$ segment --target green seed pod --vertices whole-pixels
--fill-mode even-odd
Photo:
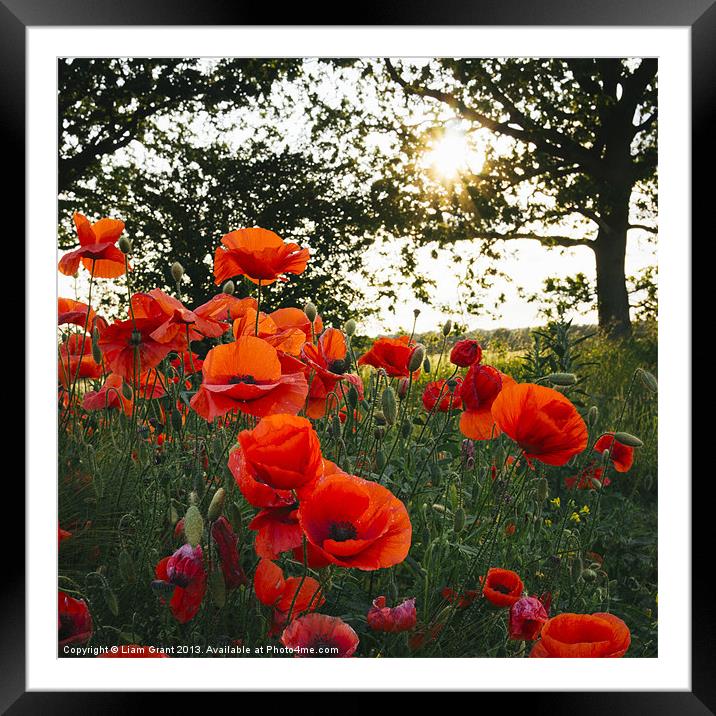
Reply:
[[[643,442],[639,438],[629,433],[623,432],[616,432],[614,435],[614,440],[624,445],[632,447],[643,447]]]
[[[170,418],[172,429],[176,432],[180,432],[183,426],[183,421],[181,412],[177,410],[172,410]]]
[[[109,587],[105,587],[103,594],[105,602],[111,613],[116,617],[119,613],[119,604],[117,598],[115,594]]]
[[[123,380],[121,390],[123,395],[125,399],[130,400],[133,394],[131,386]]]
[[[355,409],[358,403],[359,396],[357,390],[355,386],[351,385],[348,391],[347,396],[347,402],[351,408]]]
[[[176,261],[171,264],[171,274],[175,282],[179,282],[184,274],[184,267],[178,262]]]
[[[221,487],[215,492],[208,509],[207,516],[208,520],[212,522],[218,519],[221,515],[223,511],[226,495],[225,488]]]
[[[317,316],[317,308],[312,302],[308,301],[304,307],[304,312],[308,318],[311,323],[313,323]]]
[[[425,373],[430,373],[431,369],[431,364],[429,359],[430,358],[426,356],[423,362],[423,369]]]
[[[588,424],[591,428],[597,423],[598,417],[599,412],[597,406],[591,406],[588,412],[587,419]]]
[[[228,280],[224,285],[222,289],[223,293],[229,295],[233,295],[235,291],[235,285],[233,281],[234,280]]]
[[[390,385],[383,391],[382,398],[382,406],[384,415],[388,424],[392,425],[395,421],[397,417],[397,402],[394,390]]]
[[[445,337],[449,336],[452,331],[452,322],[449,318],[443,326],[442,331],[443,336]]]
[[[352,337],[355,333],[357,326],[356,321],[352,319],[348,319],[344,325],[344,332],[348,337]]]
[[[465,527],[466,517],[465,510],[460,506],[455,510],[454,517],[453,530],[456,535],[461,533]]]
[[[213,604],[220,609],[224,607],[226,602],[226,587],[223,575],[220,570],[215,570],[209,574],[208,587]]]
[[[643,384],[652,392],[657,393],[658,391],[658,383],[656,377],[651,373],[642,369],[639,369],[639,376]]]
[[[130,239],[125,236],[119,237],[118,246],[121,252],[126,255],[130,253],[132,249],[132,243]]]
[[[232,526],[235,532],[240,532],[242,528],[242,521],[243,523],[240,507],[234,502],[230,502],[228,505],[226,510],[228,519]]]
[[[203,533],[204,522],[200,512],[196,505],[192,504],[186,511],[184,519],[184,531],[187,541],[192,547],[196,547],[200,543]]]
[[[548,498],[549,494],[549,487],[547,479],[543,477],[538,480],[537,485],[537,496],[540,501],[544,501]]]
[[[425,347],[421,344],[417,344],[413,350],[410,357],[409,361],[408,368],[410,372],[414,372],[420,368],[424,360],[425,356]]]
[[[377,470],[382,471],[386,464],[386,459],[384,451],[380,449],[376,452],[375,459],[375,463]]]
[[[124,548],[119,555],[119,570],[123,580],[127,584],[134,584],[136,581],[136,573],[133,561],[129,552]]]
[[[577,377],[572,373],[564,373],[556,372],[558,373],[553,373],[546,377],[548,381],[555,385],[562,386],[569,386],[574,385],[577,381]]]

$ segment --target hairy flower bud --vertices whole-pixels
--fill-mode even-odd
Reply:
[[[176,261],[171,264],[171,274],[175,282],[179,282],[184,274],[184,267],[178,262]]]
[[[651,373],[640,368],[638,371],[640,379],[647,389],[655,393],[659,392],[658,391],[658,383],[656,377]]]
[[[449,318],[443,326],[442,331],[443,336],[445,337],[449,336],[452,330],[452,322]]]
[[[184,531],[187,541],[192,547],[196,547],[200,543],[203,533],[203,519],[196,505],[192,504],[187,510],[184,519]]]
[[[572,373],[567,373],[558,372],[550,374],[545,378],[554,385],[561,386],[565,386],[563,387],[574,385],[577,381],[577,377]]]
[[[599,412],[597,406],[591,406],[588,412],[587,421],[590,427],[593,427],[596,423],[598,419]]]
[[[317,308],[312,302],[308,301],[304,307],[304,311],[310,322],[312,323],[315,321],[317,314]]]
[[[125,236],[119,237],[118,246],[121,252],[126,255],[130,253],[132,249],[132,243],[130,239]]]
[[[235,291],[235,286],[234,281],[230,279],[225,283],[222,290],[224,294],[231,295],[233,295]]]
[[[355,333],[357,326],[356,321],[352,319],[348,319],[344,325],[344,331],[347,337],[352,337]]]
[[[208,508],[207,515],[208,520],[214,522],[222,514],[226,496],[226,490],[221,486],[215,493]]]
[[[411,354],[408,366],[409,371],[413,372],[421,368],[421,366],[425,357],[425,347],[421,344],[417,344],[414,348]]]
[[[629,433],[623,432],[616,432],[614,435],[614,440],[617,442],[630,447],[643,447],[643,442],[639,438]]]
[[[382,397],[382,403],[383,413],[387,422],[391,425],[395,422],[397,415],[397,405],[395,393],[392,387],[388,386],[383,392]]]

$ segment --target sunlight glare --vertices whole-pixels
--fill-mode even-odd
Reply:
[[[464,131],[455,129],[448,129],[440,138],[435,141],[426,153],[424,158],[426,166],[445,179],[454,179],[466,170],[475,173],[480,171],[484,162],[484,153],[477,150],[470,138]]]

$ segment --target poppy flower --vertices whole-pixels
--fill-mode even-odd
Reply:
[[[242,449],[237,445],[229,454],[228,466],[238,487],[247,501],[255,507],[263,508],[284,507],[292,505],[296,502],[295,497],[290,490],[277,490],[257,480],[253,471],[249,468]]]
[[[380,596],[373,600],[371,609],[367,612],[367,623],[371,630],[385,632],[401,632],[410,630],[416,625],[417,615],[415,604],[415,598],[406,599],[400,604],[392,608],[386,607],[386,596]]]
[[[409,516],[403,503],[386,488],[374,482],[350,475],[334,474],[323,478],[299,505],[299,522],[309,542],[324,551],[334,564],[366,570],[372,570],[392,566],[403,561],[407,555],[411,543],[412,529]]]
[[[197,393],[192,399],[190,405],[200,415],[208,421],[234,410],[260,417],[275,413],[286,413],[295,415],[303,406],[309,388],[304,374],[297,370],[297,360],[282,356],[271,346],[260,338],[244,336],[231,343],[217,346],[208,352],[202,367],[203,381]]]
[[[461,406],[461,387],[463,382],[461,378],[453,379],[454,385],[452,389],[448,386],[448,381],[444,380],[429,382],[425,387],[422,396],[422,401],[423,405],[428,412],[435,410],[439,412],[447,412],[452,409],[459,409]],[[438,399],[441,401],[437,404]]]
[[[291,307],[274,310],[269,316],[280,330],[296,328],[302,331],[305,336],[305,340],[311,342],[314,335],[320,335],[323,330],[323,322],[321,316],[318,314],[312,323],[304,311],[298,308]]]
[[[122,391],[123,380],[122,377],[116,374],[110,374],[100,389],[96,391],[90,391],[85,394],[83,398],[82,405],[83,409],[90,411],[110,409],[120,409],[127,415],[132,415],[132,410],[133,400],[125,397]]]
[[[254,578],[254,588],[257,598],[262,604],[272,607],[278,613],[275,617],[276,622],[284,621],[289,613],[296,615],[319,608],[325,601],[320,585],[313,577],[295,577],[285,578],[282,569],[273,562],[267,559],[262,559],[257,567]]]
[[[616,471],[622,473],[628,472],[633,464],[634,448],[623,444],[614,439],[614,433],[606,433],[599,438],[594,446],[594,451],[601,454],[606,450],[610,450],[610,459]]]
[[[616,658],[623,657],[631,643],[630,630],[622,620],[612,614],[606,613],[585,614],[563,613],[548,620],[542,627],[540,640],[534,646],[530,654],[532,658]]]
[[[522,581],[516,573],[510,570],[498,568],[490,568],[484,581],[483,588],[483,596],[495,606],[502,607],[509,607],[521,598],[524,587]]]
[[[359,637],[349,625],[339,618],[313,613],[298,618],[292,621],[282,634],[281,641],[285,646],[293,650],[295,657],[311,657],[315,658],[326,657],[347,658],[353,656],[359,644]]]
[[[222,292],[215,296],[205,303],[195,308],[193,312],[202,319],[218,322],[226,322],[230,323],[246,314],[249,309],[257,310],[257,299],[252,297],[238,298]]]
[[[604,469],[599,465],[593,461],[580,472],[578,476],[565,478],[565,486],[569,489],[597,489],[608,485],[612,482],[609,477],[604,475]]]
[[[93,631],[93,623],[85,600],[72,598],[62,591],[58,591],[58,642],[60,647],[69,644],[86,642],[91,638]]]
[[[179,623],[187,623],[197,614],[206,591],[206,583],[207,577],[203,562],[202,550],[200,546],[195,547],[185,544],[176,551],[172,556],[162,559],[155,567],[155,573],[157,580],[153,583],[153,587],[162,593],[171,594],[170,607],[172,614]]]
[[[491,412],[492,405],[505,384],[513,382],[511,378],[503,374],[491,366],[476,364],[470,366],[462,384],[460,394],[463,406],[459,427],[463,435],[474,440],[486,440],[497,436],[502,432],[496,424]]]
[[[111,650],[97,655],[97,658],[169,658],[168,654],[165,653],[159,649],[151,647],[134,644],[124,644],[117,647],[115,652]]]
[[[240,558],[237,546],[238,539],[226,517],[221,516],[211,525],[211,535],[217,547],[226,589],[231,590],[247,583],[247,579],[240,562]]]
[[[468,607],[480,596],[480,591],[472,589],[465,590],[463,593],[459,593],[455,590],[449,587],[444,587],[441,591],[441,596],[447,601],[452,604],[457,604],[458,608],[463,609]]]
[[[548,620],[548,613],[541,601],[536,597],[529,596],[520,598],[510,607],[509,622],[509,639],[531,641],[537,639],[544,623]]]
[[[285,281],[284,274],[301,274],[305,270],[309,257],[309,250],[300,248],[298,244],[285,242],[274,232],[260,228],[248,228],[230,232],[222,237],[220,246],[215,250],[214,269],[215,283],[218,285],[235,276],[244,275],[252,282],[267,285],[279,279]]]
[[[80,244],[78,248],[69,252],[62,257],[58,266],[61,273],[70,276],[74,275],[78,270],[80,263],[97,278],[115,278],[125,274],[125,256],[115,244],[124,229],[124,221],[104,218],[92,224],[82,214],[75,212],[73,218]]]
[[[492,405],[492,415],[500,429],[504,432],[522,448],[526,458],[538,460],[546,464],[558,466],[566,464],[572,456],[580,453],[586,448],[588,436],[586,424],[572,403],[563,395],[557,391],[541,385],[515,383],[504,387]]]
[[[86,325],[91,328],[97,316],[95,312],[87,304],[71,299],[58,297],[58,325],[70,324],[74,324],[83,328]]]
[[[72,533],[63,529],[58,526],[58,546],[66,539],[70,538],[72,535]]]
[[[99,378],[102,374],[102,366],[94,360],[92,349],[92,339],[87,336],[83,337],[77,334],[72,334],[59,347],[58,371],[59,381],[68,390],[71,383],[80,378]]]
[[[396,338],[381,337],[375,340],[369,351],[362,355],[358,361],[358,365],[369,365],[377,369],[383,368],[389,377],[409,377],[409,364],[415,346],[407,335]],[[413,374],[414,379],[420,374],[418,369]]]
[[[477,341],[469,339],[464,339],[456,343],[452,349],[450,355],[450,362],[459,367],[468,367],[480,362],[482,355],[482,349],[480,345]]]
[[[293,548],[292,553],[293,559],[301,563],[305,561],[307,566],[312,569],[321,569],[333,563],[322,550],[314,546],[310,542],[306,541],[305,548],[305,556],[304,553],[304,547],[302,542]],[[301,530],[301,539],[304,533]]]
[[[177,357],[170,360],[170,365],[174,368],[177,373],[182,373],[185,377],[199,372],[203,365],[203,360],[200,359],[198,354],[186,350],[178,353]],[[174,379],[175,384],[180,379],[177,375]]]
[[[298,521],[297,503],[284,507],[266,508],[257,514],[248,525],[249,529],[257,532],[255,543],[255,550],[258,556],[268,559],[275,559],[283,552],[301,548],[303,537],[303,533]]]

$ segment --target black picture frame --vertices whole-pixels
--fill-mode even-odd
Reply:
[[[0,0],[0,117],[7,182],[3,191],[5,207],[19,207],[25,203],[25,95],[26,27],[35,26],[267,25],[279,12],[285,25],[377,25],[682,26],[691,28],[692,146],[699,149],[692,153],[692,235],[706,238],[714,232],[709,216],[713,202],[713,175],[716,117],[716,0],[505,0],[418,2],[365,2],[354,8],[350,22],[332,6],[312,5],[310,19],[305,4],[281,8],[213,0],[186,2],[163,0]],[[512,692],[509,704],[510,711],[593,714],[716,714],[716,622],[711,583],[714,561],[708,525],[712,522],[713,467],[692,481],[692,619],[691,692],[594,692],[587,694],[544,692]],[[25,558],[13,528],[12,550],[5,538],[0,640],[0,708],[8,714],[125,713],[141,697],[143,707],[168,709],[167,694],[46,692],[25,692]],[[25,502],[23,483],[6,475],[3,503],[19,515]],[[19,224],[5,242],[20,245],[19,236],[25,234],[22,212],[13,212]],[[667,489],[683,489],[691,476],[686,472],[664,477],[674,484]],[[341,711],[357,711],[362,700],[342,701]],[[490,694],[480,694],[474,704],[485,710]],[[28,290],[39,290],[31,285],[31,274],[26,266]],[[688,237],[666,237],[662,240],[688,241]],[[686,466],[691,463],[691,454],[683,456]],[[697,529],[704,529],[703,537],[697,538]]]

